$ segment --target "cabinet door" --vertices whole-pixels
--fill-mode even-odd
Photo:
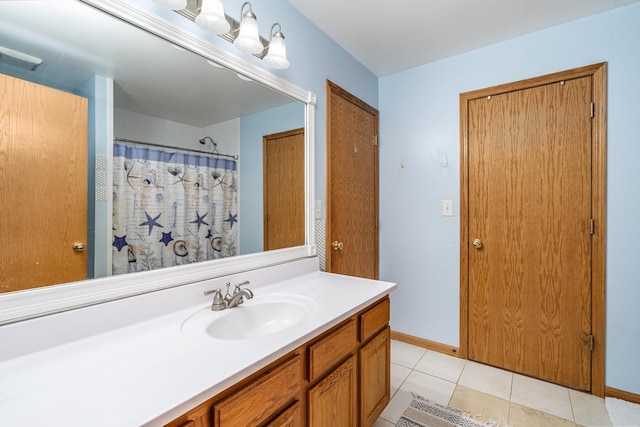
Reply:
[[[389,401],[390,397],[390,337],[389,326],[375,337],[366,345],[361,348],[359,352],[360,362],[360,414],[361,426],[367,427],[372,426]]]
[[[316,385],[309,390],[308,401],[309,427],[352,427],[357,425],[357,357],[352,356],[328,375]]]

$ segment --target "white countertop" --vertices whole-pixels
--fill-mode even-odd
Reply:
[[[319,272],[313,272],[274,284],[253,288],[254,298],[238,308],[247,307],[279,294],[294,294],[312,301],[315,306],[301,322],[275,333],[247,340],[225,340],[183,333],[182,326],[186,319],[210,306],[209,302],[177,311],[139,323],[19,357],[0,363],[0,424],[28,426],[116,426],[161,425],[172,420],[213,396],[359,311],[396,288],[396,284]],[[224,315],[231,309],[220,312],[209,312],[212,317]]]

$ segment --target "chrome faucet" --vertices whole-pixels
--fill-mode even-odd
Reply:
[[[243,303],[244,301],[243,297],[245,297],[249,299],[253,298],[253,292],[248,289],[242,289],[236,288],[237,292],[234,292],[234,294],[230,300],[228,302],[227,308],[232,308],[237,306],[238,305]]]
[[[221,289],[205,291],[204,295],[214,294],[211,310],[214,311],[220,311],[229,308],[235,307],[244,302],[244,298],[251,299],[253,295],[252,291],[247,288],[241,290],[241,286],[248,285],[250,281],[245,281],[235,285],[234,293],[230,295],[229,291],[231,284],[227,282],[227,291],[225,296],[223,298]]]

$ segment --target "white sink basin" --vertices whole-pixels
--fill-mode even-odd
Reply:
[[[182,332],[187,335],[208,337],[225,340],[244,340],[253,339],[283,331],[302,323],[316,307],[316,303],[309,298],[291,294],[276,294],[267,296],[256,295],[252,300],[245,299],[244,303],[236,307],[217,312],[213,311],[208,307],[197,312],[185,320],[182,325]]]

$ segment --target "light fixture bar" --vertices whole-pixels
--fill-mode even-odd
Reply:
[[[175,12],[194,22],[196,17],[200,13],[202,0],[187,0],[187,4],[185,8],[181,10],[176,10]],[[217,35],[231,43],[237,38],[239,31],[240,23],[230,16],[225,14],[227,20],[230,24],[230,30],[226,33]],[[261,36],[258,37],[265,49],[261,52],[253,55],[261,59],[267,54],[267,47],[270,42]]]

